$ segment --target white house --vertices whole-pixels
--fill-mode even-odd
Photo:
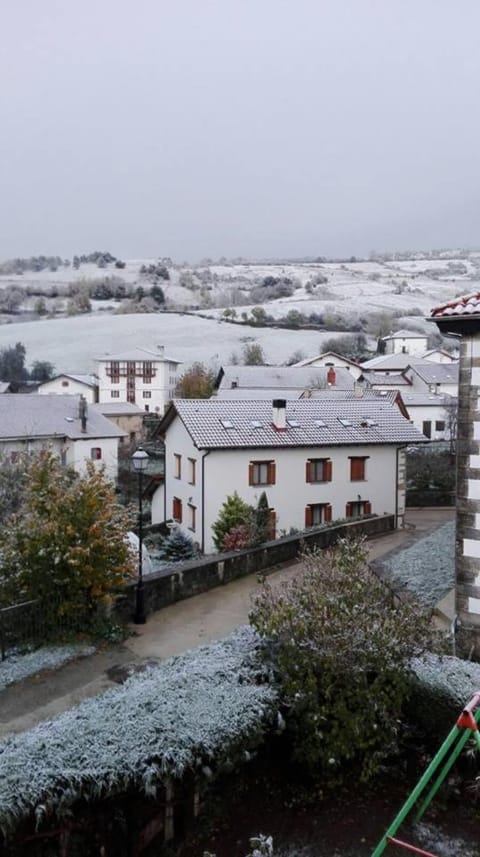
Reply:
[[[320,354],[314,357],[304,359],[292,365],[299,368],[311,367],[327,367],[332,366],[336,369],[344,369],[350,372],[353,378],[357,380],[363,372],[360,364],[332,351],[328,351]]]
[[[98,401],[98,380],[95,376],[89,375],[64,373],[40,384],[37,389],[37,393],[42,395],[59,394],[83,395],[88,404],[92,404]]]
[[[247,503],[256,504],[262,491],[266,491],[272,514],[272,529],[276,534],[362,513],[392,513],[400,522],[405,510],[405,465],[402,447],[425,440],[419,431],[402,416],[397,406],[380,399],[355,399],[346,401],[313,399],[288,401],[229,401],[211,400],[175,400],[158,427],[165,439],[165,480],[162,499],[157,498],[152,507],[152,522],[173,518],[207,553],[214,550],[211,529],[226,497],[236,491]]]
[[[404,375],[411,385],[412,392],[428,392],[440,395],[458,396],[458,390],[459,367],[458,363],[444,364],[423,361],[413,363],[405,370]]]
[[[382,338],[382,340],[385,344],[385,354],[396,354],[400,353],[420,356],[423,353],[428,349],[428,334],[420,333],[407,329],[403,329]]]
[[[172,398],[179,379],[178,370],[180,362],[164,355],[164,349],[160,347],[156,352],[140,348],[97,358],[99,386],[99,403],[118,401],[127,402],[139,405],[143,410],[163,414],[167,405]]]
[[[79,396],[16,394],[6,394],[0,397],[0,454],[8,456],[13,460],[22,452],[38,451],[48,448],[58,455],[65,466],[71,466],[80,473],[85,472],[87,460],[93,461],[97,467],[104,466],[107,476],[113,480],[117,477],[119,440],[127,434],[91,407]]]
[[[456,398],[452,396],[437,394],[428,392],[402,391],[402,398],[407,409],[413,425],[430,440],[449,440],[455,423]]]

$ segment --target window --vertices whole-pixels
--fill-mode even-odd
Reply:
[[[196,507],[189,503],[187,507],[189,516],[188,521],[188,527],[191,531],[195,532],[196,528]]]
[[[62,449],[60,453],[60,461],[62,466],[66,466],[67,464],[67,453],[66,449]]]
[[[430,439],[431,437],[431,433],[432,425],[431,421],[423,421],[422,426],[422,432],[426,437]]]
[[[181,467],[182,459],[181,455],[177,454],[174,454],[174,477],[178,479],[181,479]]]
[[[110,394],[111,396],[111,398],[119,398],[120,394],[121,393],[117,390],[112,390]]]
[[[172,513],[173,519],[179,523],[182,523],[182,502],[180,498],[174,497],[172,507],[173,505]]]
[[[364,481],[366,478],[366,463],[367,457],[350,457],[350,481]]]
[[[316,503],[307,505],[305,509],[305,527],[309,527],[321,525],[321,524],[332,520],[332,508],[330,504],[326,503]]]
[[[69,385],[69,381],[67,380],[63,380],[61,384],[63,388],[64,387],[68,387]]]
[[[107,363],[107,374],[110,374],[111,383],[119,383],[120,379],[120,365],[118,361],[112,361],[109,367]]]
[[[346,508],[345,515],[347,518],[354,517],[364,514],[370,514],[372,510],[371,503],[370,501],[357,500],[346,503]]]
[[[249,485],[271,485],[275,484],[276,478],[276,470],[275,461],[259,461],[257,462],[250,462],[249,467]]]
[[[330,459],[309,459],[306,463],[306,483],[313,483],[328,482],[332,480],[332,463]]]
[[[18,451],[11,450],[10,455],[9,454],[10,461],[12,464],[17,462],[19,457],[19,455]]]
[[[194,485],[196,484],[196,460],[192,458],[188,458],[189,472],[188,476],[188,480],[189,484]]]
[[[102,449],[99,447],[92,447],[90,451],[90,458],[93,460],[98,460],[102,459]]]
[[[445,421],[435,421],[435,429],[437,432],[441,432],[445,431]]]
[[[151,391],[143,391],[142,395],[144,399],[147,398],[151,398]]]
[[[143,364],[143,383],[151,383],[153,374],[153,365],[151,361],[144,361]]]

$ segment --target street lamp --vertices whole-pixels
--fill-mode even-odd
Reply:
[[[147,470],[149,459],[148,455],[140,446],[133,455],[131,460],[133,469],[138,475],[138,508],[139,512],[138,527],[139,548],[138,557],[138,579],[135,591],[135,610],[133,620],[135,624],[145,624],[146,620],[144,598],[143,571],[143,529],[142,506],[143,482],[143,473]]]

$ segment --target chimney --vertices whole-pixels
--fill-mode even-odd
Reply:
[[[335,370],[333,366],[329,366],[327,374],[327,382],[329,386],[332,386],[336,384],[336,374]]]
[[[164,357],[165,353],[165,347],[162,345],[157,345],[157,349],[160,357]]]
[[[363,398],[364,391],[364,387],[359,381],[355,381],[354,384],[354,397],[355,399],[359,399]]]
[[[286,399],[275,399],[272,404],[273,406],[272,422],[273,428],[277,431],[286,431]]]
[[[82,433],[86,433],[87,429],[87,402],[84,396],[80,394],[79,407],[79,418],[81,422],[81,429]]]

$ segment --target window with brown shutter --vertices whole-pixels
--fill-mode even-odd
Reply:
[[[310,504],[305,508],[305,527],[319,526],[326,522],[331,520],[331,508],[330,504],[322,503],[316,503]]]
[[[179,454],[174,454],[173,459],[174,457],[174,477],[178,479],[181,479],[181,472],[182,456]]]
[[[367,457],[350,457],[350,481],[364,481],[366,478],[366,463]]]
[[[190,458],[188,458],[189,468],[189,476],[188,480],[189,484],[194,485],[196,484],[196,459]]]
[[[363,514],[370,514],[372,510],[372,507],[370,502],[368,501],[364,501],[363,506],[364,506],[363,510]]]
[[[353,516],[352,505],[351,503],[347,503],[346,505],[345,516],[346,517],[348,518]]]
[[[352,501],[346,504],[346,517],[355,517],[360,516],[366,514],[371,514],[372,506],[370,501],[365,501],[360,499]]]
[[[305,509],[305,527],[311,527],[313,522],[312,510],[311,506],[306,506]]]
[[[182,524],[182,502],[180,498],[173,497],[173,510],[172,508],[173,515],[173,519],[178,522]]]
[[[323,458],[325,459],[309,459],[306,463],[306,483],[313,483],[328,482],[332,480],[332,463],[330,459]]]
[[[254,461],[249,463],[249,471],[248,475],[249,479],[249,485],[257,486],[264,485],[271,485],[275,484],[276,478],[276,466],[275,461]]]
[[[188,527],[191,531],[195,532],[196,528],[196,507],[189,503],[188,506],[188,515],[189,519],[188,523]]]
[[[324,521],[327,522],[331,522],[332,518],[332,507],[330,504],[326,504],[324,508]]]

